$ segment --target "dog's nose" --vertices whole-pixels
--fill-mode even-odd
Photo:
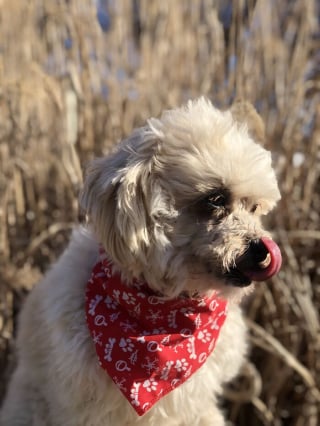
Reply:
[[[249,245],[248,252],[249,252],[251,257],[254,264],[260,264],[264,262],[267,259],[269,252],[267,248],[261,239],[252,239]]]
[[[282,262],[282,258],[280,250],[277,244],[271,239],[263,236],[261,239],[255,239],[251,240],[247,249],[245,252],[240,258],[236,265],[238,270],[242,272],[243,275],[255,281],[264,281],[279,272]]]
[[[243,255],[240,257],[236,263],[239,270],[246,272],[253,270],[257,270],[266,268],[269,264],[270,260],[270,255],[268,249],[261,239],[252,239]]]

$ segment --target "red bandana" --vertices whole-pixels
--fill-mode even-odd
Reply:
[[[130,286],[125,285],[118,274],[113,274],[111,266],[104,257],[94,268],[87,286],[86,297],[86,315],[88,327],[92,336],[101,367],[107,372],[139,415],[143,415],[161,398],[184,382],[203,365],[206,359],[213,350],[226,316],[227,301],[215,297],[193,298],[180,297],[173,300],[164,300],[149,289],[146,284],[136,281]]]

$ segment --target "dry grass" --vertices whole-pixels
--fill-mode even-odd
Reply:
[[[25,295],[66,244],[71,226],[78,217],[77,193],[81,183],[81,168],[92,156],[107,152],[111,145],[148,117],[197,95],[206,94],[219,106],[228,106],[237,95],[255,102],[266,123],[269,148],[273,150],[283,198],[280,205],[268,222],[282,248],[285,263],[279,276],[259,288],[245,308],[251,333],[252,356],[237,384],[226,391],[226,406],[231,420],[239,426],[318,426],[320,422],[320,342],[319,330],[320,286],[319,214],[320,210],[320,52],[316,0],[252,0],[216,1],[210,0],[110,1],[111,27],[104,33],[97,22],[91,0],[81,0],[65,2],[2,0],[0,4],[0,291],[0,398],[3,393],[12,351],[17,312]],[[228,23],[227,14],[228,4],[234,10]]]

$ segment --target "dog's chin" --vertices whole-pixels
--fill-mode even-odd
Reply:
[[[252,279],[248,276],[246,275],[237,268],[233,267],[228,271],[223,274],[224,279],[226,285],[231,286],[242,288],[249,287],[252,283]]]
[[[192,274],[187,281],[187,287],[189,294],[211,295],[213,293],[222,298],[234,303],[240,303],[242,299],[251,294],[254,289],[254,284],[247,278],[241,278],[240,275],[235,272],[234,274],[222,274],[218,277],[216,274],[210,273],[202,273]]]

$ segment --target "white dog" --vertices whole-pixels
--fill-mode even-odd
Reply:
[[[21,315],[18,339],[18,365],[11,381],[1,414],[1,426],[223,426],[225,422],[217,400],[223,385],[238,373],[246,352],[246,332],[238,305],[242,297],[253,289],[252,281],[262,281],[277,273],[281,264],[280,250],[261,225],[260,217],[274,207],[280,196],[269,153],[255,140],[263,138],[261,120],[250,105],[238,103],[230,111],[220,112],[207,99],[201,98],[181,108],[165,112],[160,119],[150,119],[145,127],[138,129],[108,157],[94,161],[89,169],[80,203],[88,214],[93,231],[81,229],[75,230],[68,248],[40,285],[35,288],[28,298]]]

